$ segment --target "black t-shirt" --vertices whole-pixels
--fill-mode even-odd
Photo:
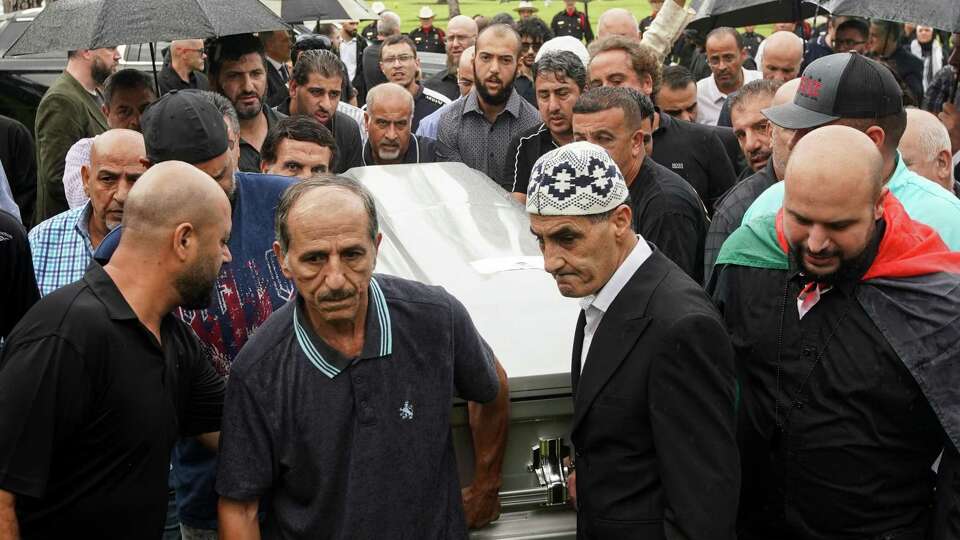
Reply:
[[[692,185],[711,214],[717,200],[736,182],[736,175],[722,143],[712,127],[683,121],[660,113],[660,127],[653,133],[653,160],[680,176]]]
[[[36,283],[30,248],[26,232],[14,216],[0,209],[0,285],[0,321],[0,342],[6,337],[25,313],[39,300],[39,291]]]
[[[47,295],[31,309],[11,335],[0,360],[0,480],[0,489],[17,494],[17,515],[23,538],[160,538],[167,510],[170,452],[177,438],[219,431],[225,385],[203,354],[191,330],[171,315],[165,316],[160,327],[161,343],[142,324],[106,272],[94,262],[81,280]]]
[[[268,499],[271,507],[261,528],[264,539],[291,538],[333,539],[362,538],[465,538],[466,532],[450,424],[453,397],[486,402],[497,396],[498,384],[491,355],[462,304],[442,289],[380,274],[371,279],[363,348],[357,358],[346,358],[317,336],[307,321],[301,298],[276,311],[245,346],[232,365],[225,408],[216,489],[219,494],[237,500]]]
[[[260,152],[241,137],[239,141],[240,147],[240,154],[238,166],[239,171],[246,172],[260,173]],[[272,128],[274,124],[287,115],[265,105],[263,108],[263,113],[266,117],[268,130]]]
[[[653,243],[669,258],[698,283],[702,283],[704,245],[708,222],[703,204],[694,189],[679,176],[646,157],[638,174],[629,187],[634,230]]]
[[[553,139],[551,133],[545,124],[541,124],[518,134],[510,143],[510,151],[508,152],[503,177],[508,184],[512,182],[512,187],[506,186],[513,192],[526,194],[532,169],[537,160],[549,151],[559,147]]]

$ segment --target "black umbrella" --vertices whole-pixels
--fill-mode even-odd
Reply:
[[[150,43],[156,77],[154,42],[181,39],[198,39],[271,30],[283,30],[288,27],[271,11],[258,0],[60,0],[49,3],[3,56],[11,56],[43,52],[101,48],[127,44]]]
[[[378,17],[363,0],[281,0],[281,19],[287,22],[298,22],[308,20],[376,20]]]
[[[738,27],[770,23],[797,21],[814,16],[818,11],[818,7],[815,3],[805,0],[702,0],[693,2],[691,7],[697,11],[697,15],[687,27],[704,32],[720,26]],[[819,8],[819,13],[824,13],[825,9]]]
[[[838,15],[844,15],[926,25],[938,29],[953,32],[960,32],[960,0],[913,0],[905,1],[883,0],[817,0],[829,12]]]

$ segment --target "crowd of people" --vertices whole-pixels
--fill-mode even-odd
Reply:
[[[547,23],[531,1],[492,18],[455,16],[440,30],[430,6],[419,10],[419,27],[403,35],[399,16],[375,2],[376,22],[319,23],[311,33],[271,32],[172,42],[156,79],[137,69],[119,69],[118,49],[75,50],[39,104],[34,131],[0,116],[0,517],[0,539],[99,538],[460,538],[496,519],[509,416],[508,375],[458,299],[440,288],[374,272],[381,239],[376,202],[363,185],[340,174],[357,167],[457,161],[483,173],[525,212],[561,295],[581,299],[570,368],[574,400],[568,487],[577,511],[577,538],[802,539],[855,538],[906,540],[960,538],[960,113],[960,38],[926,26],[834,16],[823,25],[779,22],[769,36],[722,26],[705,33],[684,29],[694,15],[681,0],[650,0],[651,16],[641,20],[619,7],[600,13],[596,33],[572,0]],[[475,462],[471,484],[461,488],[449,429],[453,398],[467,399]],[[446,69],[424,77],[422,53],[445,53]]]

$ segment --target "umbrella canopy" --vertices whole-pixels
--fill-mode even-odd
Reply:
[[[720,26],[737,27],[770,23],[796,21],[814,16],[818,11],[816,3],[805,0],[702,0],[693,2],[692,7],[697,11],[697,15],[688,27],[704,32]],[[819,12],[823,14],[825,8],[819,8]]]
[[[914,0],[904,1],[882,0],[816,0],[827,10],[836,15],[846,15],[925,25],[938,29],[954,32],[960,32],[960,1],[954,0]]]
[[[9,56],[43,52],[112,47],[118,45],[184,39],[198,39],[271,30],[283,30],[288,27],[272,12],[257,0],[59,0],[49,3],[4,55]]]
[[[379,18],[363,0],[281,0],[281,19],[287,22],[296,22],[308,20],[316,20],[320,21],[331,20],[375,20]]]

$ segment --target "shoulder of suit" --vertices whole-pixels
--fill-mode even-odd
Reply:
[[[423,97],[428,100],[438,105],[445,105],[452,102],[451,100],[441,93],[426,87],[427,86],[423,86]]]

